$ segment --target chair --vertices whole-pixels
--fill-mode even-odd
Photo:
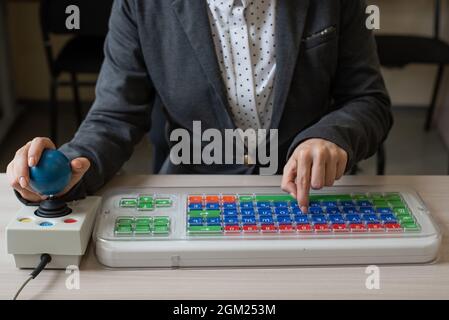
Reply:
[[[80,86],[94,86],[96,82],[83,82],[78,80],[78,74],[98,74],[104,58],[103,47],[113,0],[90,1],[86,0],[42,0],[40,7],[40,21],[46,56],[50,72],[50,135],[54,142],[57,143],[58,123],[58,104],[57,93],[60,86],[68,86],[72,88],[73,94],[74,109],[76,114],[78,125],[82,122],[83,117],[79,91]],[[70,5],[77,5],[80,10],[80,30],[67,30],[66,25],[66,20],[68,16],[65,9]],[[51,40],[52,35],[74,35],[55,56]],[[64,72],[70,75],[69,81],[63,81],[59,78]]]
[[[393,67],[402,68],[409,64],[433,64],[438,66],[431,102],[428,110],[425,125],[425,130],[428,131],[432,125],[433,115],[437,100],[445,65],[449,63],[449,45],[440,39],[441,0],[434,0],[434,28],[433,37],[429,37],[405,35],[380,35],[376,36],[379,56],[381,64],[386,67]]]

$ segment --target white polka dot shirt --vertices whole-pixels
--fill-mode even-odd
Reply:
[[[270,127],[273,108],[273,87],[276,70],[275,35],[275,22],[276,0],[207,0],[209,8],[209,19],[214,43],[221,72],[227,91],[229,103],[234,121],[237,127],[245,130],[249,128],[256,129]]]

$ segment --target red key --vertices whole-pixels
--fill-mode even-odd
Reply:
[[[279,231],[284,233],[293,232],[295,231],[294,227],[291,225],[279,225]]]
[[[222,196],[223,202],[227,203],[231,202],[235,202],[236,201],[236,197],[231,195],[224,195]]]
[[[243,227],[243,231],[246,233],[255,233],[259,231],[258,227],[256,226],[258,225],[246,225],[244,226]]]
[[[326,224],[315,224],[314,227],[317,232],[329,232],[330,230],[328,225]]]
[[[312,231],[312,229],[311,225],[307,224],[298,224],[297,227],[298,232],[305,232],[307,233]]]
[[[345,224],[333,224],[332,226],[332,230],[335,232],[347,232],[348,230]]]
[[[378,223],[370,223],[368,224],[367,225],[368,229],[373,232],[377,232],[385,230],[384,229],[382,225]]]
[[[216,195],[210,195],[206,196],[206,202],[212,203],[216,203],[219,202],[219,197]]]
[[[274,225],[262,225],[261,227],[261,231],[264,232],[269,233],[276,232],[277,230],[276,226]]]
[[[240,227],[238,226],[232,226],[228,225],[230,226],[225,226],[224,229],[225,233],[240,233]]]
[[[401,225],[397,223],[388,223],[384,224],[384,225],[388,232],[389,231],[401,231],[402,229]]]
[[[361,224],[350,224],[350,228],[352,232],[365,232],[366,230],[366,229],[365,225]]]
[[[202,201],[202,196],[189,196],[189,203],[201,203]]]

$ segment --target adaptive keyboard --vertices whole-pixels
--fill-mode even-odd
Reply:
[[[380,187],[335,187],[311,194],[308,212],[303,212],[294,198],[274,187],[210,188],[206,190],[197,187],[187,188],[175,188],[116,190],[104,197],[102,212],[98,220],[96,230],[97,254],[101,262],[112,267],[168,267],[219,266],[300,265],[386,263],[422,263],[436,260],[441,237],[426,208],[415,192],[404,188],[388,189]]]

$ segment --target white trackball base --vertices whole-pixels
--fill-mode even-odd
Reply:
[[[68,206],[72,209],[72,213],[66,216],[58,218],[42,218],[35,215],[34,213],[37,207],[29,206],[23,206],[6,228],[7,246],[8,253],[14,255],[15,263],[18,268],[35,268],[38,264],[43,253],[47,253],[51,255],[52,261],[47,265],[46,269],[64,269],[69,266],[73,265],[78,266],[82,257],[85,252],[90,239],[94,224],[96,215],[101,203],[101,197],[89,197],[82,200],[68,203]]]

